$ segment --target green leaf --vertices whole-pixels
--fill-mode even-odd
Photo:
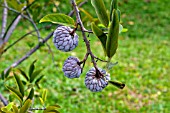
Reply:
[[[123,28],[122,32],[127,32],[129,30],[127,28]]]
[[[118,64],[118,62],[112,63],[113,62],[108,62],[106,66],[107,69],[109,70],[113,68],[114,66]]]
[[[112,16],[114,8],[116,11],[118,7],[118,1],[117,0],[113,0],[111,1],[110,14],[110,21],[112,21]]]
[[[125,86],[125,84],[115,81],[109,81],[109,83],[110,83],[118,88],[123,89]]]
[[[39,83],[40,81],[44,76],[45,75],[41,75],[35,82],[36,86],[40,89]]]
[[[42,70],[42,69],[35,71],[32,75],[30,79],[31,84],[38,75],[39,75]]]
[[[17,69],[20,71],[21,75],[23,75],[24,78],[28,81],[29,81],[29,79],[25,72],[21,69]]]
[[[83,12],[88,18],[90,21],[93,21],[94,19],[92,15],[87,11],[82,8],[79,8],[79,10]]]
[[[30,66],[29,69],[29,78],[33,77],[32,76],[32,74],[35,68],[35,67],[34,63],[38,60],[34,60]]]
[[[32,101],[29,99],[27,99],[24,104],[21,108],[19,112],[20,113],[26,113],[29,108],[31,105]]]
[[[119,25],[119,33],[121,33],[123,29],[123,27],[120,23]]]
[[[114,8],[113,13],[113,19],[109,28],[107,41],[106,44],[106,49],[107,55],[109,58],[110,60],[116,52],[118,46],[118,42],[119,28],[119,21],[117,12]]]
[[[12,92],[18,99],[20,102],[21,104],[23,100],[23,97],[21,93],[17,90],[8,86],[5,87]]]
[[[2,80],[4,80],[5,76],[4,71],[3,72],[2,70],[1,75]]]
[[[7,78],[9,76],[9,72],[10,73],[12,68],[10,67],[6,73],[5,73],[4,77]]]
[[[4,113],[8,112],[7,108],[6,107],[2,107],[1,109],[2,113]]]
[[[33,87],[30,91],[30,92],[27,98],[28,99],[32,100],[32,99],[34,95],[34,89]]]
[[[44,76],[45,75],[41,75],[35,82],[35,83],[39,83],[40,81]]]
[[[44,102],[42,98],[40,96],[39,99],[42,105],[44,106]]]
[[[11,110],[13,105],[14,105],[14,102],[10,102],[6,107],[6,108],[9,112]]]
[[[25,8],[23,7],[27,5],[23,3],[21,4],[18,3],[17,0],[6,0],[8,5],[14,9],[18,11],[22,11],[22,8]]]
[[[96,13],[98,17],[98,18],[103,25],[105,25],[106,28],[109,24],[109,20],[106,10],[103,0],[91,0],[91,2],[93,6],[95,9]]]
[[[14,72],[14,76],[18,86],[19,90],[21,93],[24,98],[24,86],[18,75],[17,76]]]
[[[18,109],[15,104],[14,106],[13,104],[12,108],[14,112],[14,113],[18,113]]]
[[[43,113],[47,113],[52,112],[58,113],[60,112],[56,109],[60,108],[60,107],[53,105],[55,106],[48,106],[46,109],[46,111],[45,109]]]
[[[49,14],[45,16],[39,21],[40,23],[45,22],[50,22],[56,24],[62,24],[60,25],[75,27],[75,23],[74,19],[64,14],[56,13],[54,14]]]
[[[119,21],[120,23],[121,13],[119,9],[118,8],[117,10]]]
[[[42,94],[42,99],[44,103],[46,100],[47,94],[47,90],[45,89]]]
[[[27,4],[29,5],[33,3],[34,2],[36,1],[34,0],[27,0]]]
[[[94,22],[92,24],[91,22],[91,27],[93,32],[99,39],[101,43],[105,54],[106,54],[106,45],[107,37],[105,33],[97,26],[96,26]]]

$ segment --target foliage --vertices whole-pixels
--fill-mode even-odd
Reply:
[[[42,73],[47,76],[43,76],[41,87],[48,88],[49,91],[47,100],[46,104],[54,105],[56,102],[62,106],[61,112],[65,112],[69,113],[76,112],[92,112],[96,113],[101,112],[127,112],[131,113],[142,112],[140,113],[153,112],[158,113],[162,112],[169,113],[169,84],[168,80],[170,79],[168,75],[170,66],[169,61],[169,36],[169,32],[168,25],[169,17],[167,16],[169,12],[168,6],[169,1],[154,0],[149,2],[130,0],[123,0],[118,3],[120,4],[122,13],[121,24],[127,27],[129,32],[120,35],[118,52],[112,61],[119,61],[118,65],[114,67],[114,70],[110,70],[113,79],[122,81],[126,84],[126,88],[121,92],[113,87],[108,86],[104,92],[95,94],[88,91],[80,81],[84,80],[82,76],[79,80],[71,80],[65,79],[62,75],[62,71],[61,69],[62,63],[68,56],[73,55],[83,58],[86,51],[84,47],[79,46],[79,49],[75,49],[75,51],[71,53],[63,53],[55,50],[54,46],[52,46],[52,51],[54,51],[54,61],[53,63],[50,56],[46,54],[50,52],[46,46],[44,46],[35,53],[31,58],[35,58],[38,59],[37,64],[40,67],[46,67]],[[28,37],[11,49],[1,57],[1,71],[18,58],[18,56],[21,56],[32,47],[28,46],[28,43],[37,44],[37,39],[33,36],[28,36]],[[99,45],[100,42],[93,37],[95,36],[91,34],[89,39],[95,55],[98,54],[100,58],[105,58],[101,51],[102,49]],[[22,29],[23,32],[17,31],[12,35],[13,40],[10,40],[7,45],[11,44],[12,42],[23,34],[32,29],[28,23],[21,23],[18,29]],[[33,59],[29,59],[18,66],[25,70]],[[0,91],[8,98],[9,93],[4,87],[0,87]],[[35,106],[39,106],[40,101],[35,99]],[[42,30],[42,36],[47,35],[46,30]],[[84,7],[85,11],[89,9],[91,5]],[[8,81],[11,87],[15,81]],[[83,44],[83,39],[79,39],[82,46]],[[88,10],[92,15],[95,13],[91,10]],[[109,0],[105,2],[107,6],[110,1]],[[90,68],[91,64],[89,62],[87,67]],[[142,9],[140,10],[134,10],[134,5],[136,9]],[[11,72],[10,74],[6,77],[11,77]],[[50,40],[48,44],[52,45]],[[68,7],[67,3],[64,7]],[[27,30],[23,29],[27,26]],[[104,66],[101,62],[100,66]],[[88,69],[84,69],[84,75],[86,70]],[[1,80],[0,84],[3,85]],[[158,12],[157,9],[161,9]],[[24,78],[20,77],[24,80]]]
[[[32,102],[33,98],[36,99],[37,99],[35,92],[37,92],[41,91],[36,88],[40,89],[39,83],[41,80],[43,76],[44,75],[39,75],[42,70],[43,69],[37,70],[35,70],[35,64],[36,60],[34,60],[31,64],[29,68],[28,74],[26,74],[26,72],[19,68],[17,71],[13,70],[13,74],[12,78],[6,77],[4,79],[5,82],[4,83],[7,89],[14,95],[15,95],[16,99],[19,100],[20,104],[16,103],[14,103],[14,100],[6,106],[1,108],[0,111],[3,113],[9,112],[12,113],[26,113],[24,112],[35,110],[29,107],[33,104]],[[45,105],[46,107],[45,103],[47,95],[47,90],[44,89],[42,93],[42,98],[40,95],[39,98],[41,103],[44,108],[44,113],[48,113],[52,111],[54,112],[58,112],[57,108],[61,108],[60,107],[59,105],[55,105],[49,106],[46,108]],[[8,80],[12,79],[13,78],[14,78],[17,86],[17,89],[6,85]],[[21,77],[22,75],[25,80],[21,80]],[[34,90],[35,88],[36,90]],[[19,74],[16,74],[17,73]],[[36,87],[37,85],[37,88]],[[28,95],[25,95],[26,94]]]

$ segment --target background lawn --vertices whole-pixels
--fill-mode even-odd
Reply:
[[[44,46],[35,53],[27,60],[17,67],[28,70],[29,65],[33,60],[37,59],[36,68],[39,69],[43,68],[45,70],[41,73],[46,75],[40,85],[48,90],[48,95],[46,105],[58,103],[62,108],[59,110],[63,113],[129,113],[170,113],[170,75],[169,76],[170,70],[170,28],[169,30],[170,21],[169,0],[150,0],[150,2],[145,2],[148,0],[119,0],[119,7],[122,13],[122,19],[121,21],[124,27],[128,29],[128,32],[120,34],[119,41],[119,46],[116,55],[113,57],[112,62],[119,61],[118,65],[114,66],[112,70],[109,70],[112,80],[120,81],[126,84],[126,87],[122,90],[118,89],[112,85],[108,85],[102,92],[94,93],[90,92],[84,85],[84,80],[86,72],[92,67],[90,60],[90,56],[86,64],[83,73],[79,79],[69,79],[64,76],[62,70],[63,62],[70,56],[75,56],[82,60],[86,52],[86,49],[80,33],[79,44],[75,50],[67,53],[61,52],[55,48],[52,42],[52,37],[48,42],[51,46],[54,56],[54,63],[47,46]],[[33,36],[29,36],[13,47],[0,58],[0,72],[27,53],[31,47],[27,45],[35,45],[37,42],[37,38]],[[105,59],[102,48],[99,41],[92,33],[89,38],[93,53],[100,58]],[[25,32],[31,29],[27,24],[20,23],[7,45],[11,44],[15,40],[19,38]],[[9,92],[3,87],[3,81],[0,81],[0,91],[7,99],[9,96]],[[41,107],[39,100],[35,99],[34,107]],[[98,67],[105,67],[105,63],[98,61]],[[85,9],[92,8],[89,3],[83,6]],[[41,32],[44,37],[51,31],[44,31]],[[110,0],[108,0],[107,5],[109,5]],[[12,80],[9,84],[13,85]],[[23,32],[20,31],[24,28]],[[94,13],[91,9],[92,14]]]

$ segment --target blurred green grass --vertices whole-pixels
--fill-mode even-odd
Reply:
[[[86,73],[92,66],[89,58],[86,64],[83,73],[79,79],[68,79],[63,75],[62,68],[63,63],[68,56],[75,56],[82,60],[87,50],[81,36],[80,38],[79,45],[73,52],[65,53],[59,51],[53,46],[51,38],[48,42],[51,46],[54,53],[54,63],[46,45],[40,49],[27,60],[22,63],[18,68],[28,69],[29,64],[35,59],[39,59],[36,64],[36,68],[45,68],[42,73],[46,76],[41,83],[41,87],[48,89],[48,94],[47,105],[56,103],[63,107],[59,110],[63,113],[80,113],[78,112],[87,113],[91,112],[94,113],[138,113],[136,112],[145,113],[166,113],[170,112],[170,92],[169,88],[170,86],[169,82],[170,78],[169,74],[170,72],[170,42],[169,27],[170,13],[168,8],[170,5],[168,0],[160,1],[162,0],[151,0],[151,2],[138,1],[134,0],[122,0],[120,3],[120,9],[122,12],[122,23],[124,27],[129,29],[127,33],[122,33],[119,38],[119,47],[115,56],[113,57],[112,62],[119,62],[110,72],[112,80],[117,80],[125,83],[126,87],[122,90],[116,88],[110,85],[101,92],[95,93],[90,92],[84,85],[84,78]],[[0,72],[7,67],[13,62],[20,58],[31,48],[26,44],[29,43],[37,44],[37,38],[33,36],[28,36],[27,38],[19,43],[2,56],[0,60]],[[89,39],[91,44],[92,50],[97,57],[105,59],[100,43],[94,35],[90,35]],[[18,30],[14,32],[14,33],[11,39],[16,39],[21,36],[21,32]],[[4,87],[0,87],[3,94],[7,97],[9,95],[4,91]],[[45,36],[51,31],[43,31],[41,35]],[[106,64],[98,61],[98,66],[102,67]],[[39,106],[38,98],[35,102],[35,106]],[[22,25],[17,27],[17,29],[23,29]],[[13,40],[11,40],[8,44],[12,43]],[[4,84],[1,81],[0,84]]]

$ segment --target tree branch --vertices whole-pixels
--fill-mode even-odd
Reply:
[[[6,26],[7,22],[8,10],[6,7],[3,8],[2,22],[2,27],[1,32],[0,39],[2,39],[5,33]],[[6,0],[4,0],[4,6],[8,6],[7,5],[7,4]]]
[[[2,27],[0,37],[0,49],[1,47],[2,46],[4,42],[3,39],[5,32],[7,23],[8,9],[5,7],[3,9],[2,22],[1,29]],[[4,6],[8,6],[7,5],[6,0],[4,0]]]
[[[0,99],[4,105],[5,106],[9,105],[8,104],[8,102],[6,98],[4,97],[3,96],[0,92]]]
[[[5,44],[9,39],[14,30],[18,24],[20,20],[22,17],[21,15],[18,15],[15,19],[10,28],[8,29],[6,35],[5,33],[4,42]]]
[[[26,10],[27,14],[31,21],[30,21],[35,29],[37,34],[37,35],[39,42],[41,38],[40,33],[37,26],[31,16],[28,10]]]

